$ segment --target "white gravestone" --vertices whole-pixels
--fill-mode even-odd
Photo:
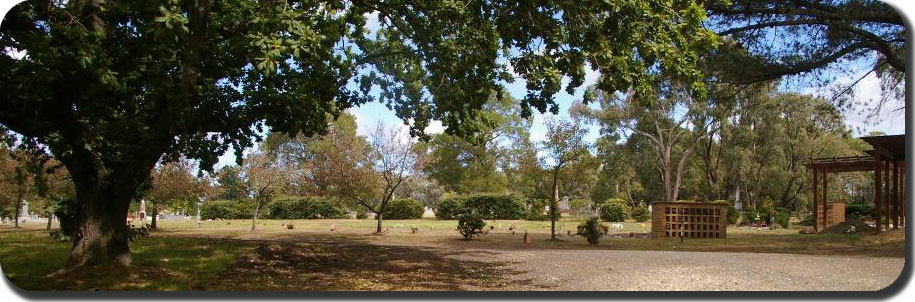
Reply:
[[[18,218],[17,219],[21,222],[28,222],[30,219],[28,202],[27,201],[23,199],[20,204],[20,213]]]

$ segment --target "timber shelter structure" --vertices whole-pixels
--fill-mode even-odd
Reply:
[[[866,142],[872,146],[873,150],[865,151],[866,155],[857,156],[818,158],[812,159],[805,165],[813,171],[813,183],[812,187],[813,199],[814,231],[822,231],[829,226],[828,211],[829,200],[828,182],[830,173],[857,172],[862,172],[872,171],[874,176],[874,196],[876,233],[880,234],[884,227],[888,230],[892,228],[897,229],[905,224],[905,134],[900,135],[860,137]]]

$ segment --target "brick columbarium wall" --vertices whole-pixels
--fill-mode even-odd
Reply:
[[[667,203],[652,203],[652,230],[651,234],[652,238],[725,238],[727,225],[727,204],[711,203],[689,203],[681,202]]]

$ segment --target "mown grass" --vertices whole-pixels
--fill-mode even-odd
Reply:
[[[243,256],[248,257],[259,245],[280,243],[344,246],[354,254],[372,253],[372,247],[380,245],[401,248],[404,253],[413,253],[434,262],[442,262],[429,249],[459,253],[471,251],[585,249],[772,253],[823,255],[859,255],[889,257],[905,257],[905,240],[903,231],[893,231],[883,235],[799,234],[797,230],[759,230],[752,228],[729,228],[726,239],[663,240],[604,237],[598,245],[590,245],[582,238],[573,235],[578,219],[566,218],[556,224],[560,240],[549,240],[550,222],[489,220],[488,233],[466,242],[455,231],[456,221],[429,219],[384,221],[384,235],[374,234],[376,222],[372,220],[259,220],[256,232],[251,232],[251,220],[205,221],[198,228],[195,221],[161,221],[159,229],[131,244],[133,266],[130,270],[113,272],[102,269],[74,277],[57,278],[47,277],[65,263],[70,243],[51,240],[41,224],[25,224],[22,230],[0,225],[0,267],[13,284],[27,290],[188,290],[214,288],[225,289],[250,289],[259,287],[244,278],[225,280],[227,272]],[[646,232],[651,228],[649,223],[626,222],[614,233]],[[342,272],[345,268],[327,264],[319,266],[335,273],[309,272],[315,276],[352,276],[355,272]],[[533,244],[523,244],[524,232],[530,233],[534,240]],[[232,281],[240,284],[227,284],[223,281]],[[417,233],[412,232],[413,227],[419,228]],[[348,268],[359,270],[357,265]]]
[[[201,238],[162,236],[155,234],[151,236],[139,239],[131,244],[133,265],[137,268],[124,271],[101,268],[80,278],[54,277],[49,276],[65,264],[71,243],[51,240],[45,231],[32,229],[18,230],[6,229],[0,232],[0,267],[8,279],[17,286],[26,290],[58,290],[62,289],[79,290],[190,290],[196,284],[211,280],[220,274],[239,256],[252,250],[255,245],[249,242],[237,240],[220,240]]]

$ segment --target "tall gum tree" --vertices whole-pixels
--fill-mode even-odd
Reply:
[[[410,124],[411,134],[422,136],[431,119],[442,121],[449,134],[465,135],[476,129],[461,122],[474,118],[491,92],[502,92],[501,85],[515,80],[510,70],[525,80],[530,94],[520,101],[523,112],[559,110],[552,96],[564,88],[570,92],[583,84],[586,65],[606,75],[597,85],[607,91],[645,88],[647,82],[659,69],[693,79],[696,94],[704,92],[696,64],[699,54],[718,43],[715,34],[702,26],[706,14],[699,1],[632,1],[628,0],[543,3],[523,1],[482,1],[452,2],[430,1],[322,1],[173,0],[123,1],[76,0],[63,2],[34,0],[18,5],[7,14],[0,29],[0,63],[0,124],[19,134],[38,139],[71,172],[77,196],[79,227],[65,270],[91,265],[129,264],[130,256],[125,223],[129,204],[157,162],[175,160],[182,155],[199,161],[208,170],[232,146],[238,162],[263,130],[310,135],[326,130],[326,114],[337,116],[346,108],[375,99],[384,103]],[[366,27],[365,15],[377,12],[380,28],[372,34]],[[369,93],[376,87],[382,92],[376,97]]]
[[[660,179],[664,192],[663,201],[672,202],[677,200],[683,175],[690,157],[694,150],[706,133],[718,131],[714,119],[707,116],[711,103],[706,98],[695,98],[682,85],[672,81],[658,81],[652,90],[645,93],[633,92],[618,95],[597,90],[588,91],[587,95],[596,99],[600,103],[601,109],[594,109],[578,104],[572,108],[577,114],[598,121],[605,129],[625,136],[638,135],[644,137],[652,148],[657,160],[655,165],[660,173]]]

